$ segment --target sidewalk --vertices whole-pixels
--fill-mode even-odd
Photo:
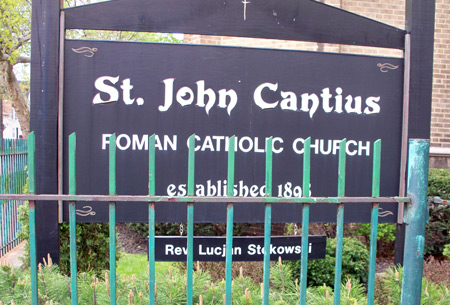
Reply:
[[[9,252],[0,258],[0,265],[9,265],[16,268],[20,268],[23,264],[20,258],[23,256],[24,252],[25,240]]]

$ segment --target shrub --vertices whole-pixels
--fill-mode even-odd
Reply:
[[[444,249],[443,254],[446,258],[450,260],[450,244],[448,244],[444,246]]]
[[[367,304],[367,298],[364,292],[366,288],[361,283],[347,279],[344,284],[341,285],[341,289],[340,304],[345,305],[363,304]],[[334,301],[334,296],[332,288],[326,285],[321,286],[313,287],[308,289],[307,294],[307,305],[332,305]]]
[[[396,224],[390,223],[379,223],[377,230],[377,254],[380,256],[392,256],[394,249],[394,244],[396,236]],[[364,236],[369,244],[370,240],[371,223],[365,224],[356,224],[356,229],[352,231],[358,236]]]
[[[91,272],[99,276],[104,270],[109,269],[109,224],[105,223],[77,223],[76,228],[77,254],[77,266],[78,272]],[[59,225],[60,231],[60,259],[59,266],[62,273],[69,275],[70,273],[70,238],[69,223],[64,223]],[[120,257],[120,252],[116,251],[116,259]]]
[[[439,205],[431,208],[429,222],[426,227],[426,232],[425,255],[441,256],[443,254],[444,246],[450,243],[450,205]]]
[[[39,304],[70,304],[70,278],[61,274],[58,267],[52,264],[50,258],[45,265],[40,264],[38,277],[39,287]],[[4,304],[30,304],[30,277],[29,270],[20,269],[16,270],[3,265],[0,269],[0,301]],[[294,281],[290,266],[279,261],[271,267],[269,303],[277,305],[297,304],[299,300],[299,290],[298,281]],[[184,271],[177,268],[170,267],[164,272],[156,272],[156,304],[186,304],[186,279]],[[84,272],[78,275],[78,300],[80,304],[96,304],[101,305],[110,303],[109,275],[107,271],[100,277]],[[138,274],[129,276],[121,274],[117,275],[117,304],[149,304],[148,290],[149,292],[148,275],[145,271]],[[225,285],[224,281],[215,282],[211,280],[209,273],[198,268],[194,273],[193,304],[223,304]],[[232,296],[233,304],[254,305],[262,303],[261,287],[260,283],[255,283],[241,272],[232,282]],[[366,304],[367,300],[363,292],[365,287],[357,282],[349,280],[341,288],[341,305]],[[329,304],[333,298],[333,293],[330,287],[325,286],[316,288],[308,289],[307,294],[308,305],[320,305]],[[141,269],[147,269],[144,264]]]
[[[443,254],[444,246],[450,243],[450,205],[440,204],[429,204],[430,214],[429,222],[426,228],[426,232],[425,255],[428,256],[430,255],[438,257]],[[439,197],[444,200],[448,200],[450,192],[450,170],[442,169],[430,169],[429,173],[428,190],[428,196],[435,197]]]
[[[109,228],[108,224],[102,223],[77,223],[77,266],[79,272],[88,272],[92,271],[96,274],[100,274],[104,269],[109,269]],[[60,233],[60,270],[65,274],[70,274],[70,241],[69,224],[65,223],[59,225]],[[19,236],[22,240],[26,241],[24,254],[22,258],[23,267],[29,267],[30,263],[29,240],[29,206],[27,201],[19,207],[19,220],[21,223],[21,232]],[[118,259],[120,253],[117,251],[116,258]]]
[[[369,253],[365,245],[360,242],[355,238],[344,238],[343,243],[342,276],[343,284],[346,278],[352,278],[362,283],[367,283],[368,269]],[[327,239],[326,251],[326,255],[324,259],[310,260],[308,262],[308,286],[321,286],[325,284],[330,287],[334,287],[336,239]],[[299,278],[300,268],[300,260],[289,262],[295,274],[295,277]]]
[[[375,293],[375,300],[377,304],[382,305],[401,304],[401,295],[403,271],[401,267],[398,268],[388,268],[380,280],[381,282],[381,286],[379,291]],[[421,301],[420,304],[425,305],[446,305],[450,304],[450,294],[448,289],[443,285],[436,285],[423,278],[422,283]],[[384,293],[380,293],[381,290]]]
[[[226,232],[226,225],[219,223],[199,223],[194,225],[194,235],[199,236],[223,236]],[[181,223],[157,223],[155,226],[155,231],[156,235],[163,236],[175,236],[180,234],[180,227]],[[134,231],[146,238],[148,237],[149,227],[148,223],[127,223],[128,226]],[[248,228],[249,224],[241,224],[235,223],[233,227],[233,236],[242,236],[247,228]],[[187,235],[186,223],[182,223],[185,229],[183,235]]]
[[[429,169],[428,186],[428,196],[433,196],[431,197],[437,196],[443,199],[450,199],[449,194],[450,196],[450,170],[446,169]]]

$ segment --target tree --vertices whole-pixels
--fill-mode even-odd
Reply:
[[[30,58],[28,55],[30,51],[31,27],[31,4],[30,0],[0,0],[0,98],[11,100],[18,117],[24,137],[27,137],[30,130],[30,108],[23,85],[18,80],[13,67],[18,64],[30,63]],[[144,42],[164,42],[177,43],[182,42],[170,34],[125,32],[102,31],[71,30],[66,33],[66,38],[85,39],[110,40],[139,41]],[[86,4],[99,1],[83,0],[65,0],[66,7],[76,4]]]
[[[31,62],[29,57],[22,54],[29,54],[29,44],[31,37],[31,29],[30,25],[31,15],[31,3],[26,0],[0,0],[0,98],[11,100],[18,117],[25,138],[29,132],[29,105],[28,100],[20,83],[17,78],[13,68],[17,64]]]

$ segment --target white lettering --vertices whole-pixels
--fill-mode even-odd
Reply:
[[[122,85],[120,87],[123,91],[123,100],[126,105],[131,105],[135,101],[134,97],[132,100],[131,97],[131,91],[133,88],[133,87],[129,78],[126,79],[122,81]]]
[[[131,145],[131,140],[129,136],[125,134],[121,134],[117,137],[116,142],[116,146],[121,150],[127,150]],[[122,145],[122,139],[125,139],[125,145]]]
[[[167,244],[165,248],[165,255],[174,255],[174,246],[170,244]]]
[[[132,149],[135,150],[148,150],[148,136],[144,135],[143,135],[141,140],[139,140],[139,136],[135,134],[133,134],[132,137]]]
[[[364,155],[369,156],[370,154],[370,142],[368,141],[366,141],[365,146],[362,141],[359,141],[358,144],[358,155],[360,155],[361,156],[363,151],[366,151],[366,154]]]
[[[109,140],[112,134],[102,134],[102,150],[105,150],[106,149],[106,145],[109,145],[110,144],[110,140]]]
[[[263,88],[267,88],[272,91],[276,91],[278,87],[278,83],[275,84],[271,83],[263,83],[256,88],[254,92],[254,103],[262,109],[271,109],[275,108],[278,104],[278,101],[271,103],[265,102],[262,97],[261,95]]]
[[[377,103],[380,101],[380,97],[368,97],[365,102],[367,107],[364,109],[364,113],[367,114],[381,113],[380,112],[380,105]]]
[[[196,105],[200,107],[204,107],[207,114],[209,114],[210,109],[212,108],[215,103],[216,97],[215,93],[214,92],[211,88],[209,88],[205,90],[205,82],[206,81],[202,80],[196,82],[197,86],[197,103]],[[208,97],[208,101],[205,107],[205,95],[209,96]]]
[[[351,156],[353,156],[357,154],[357,149],[350,150],[350,145],[357,146],[357,142],[353,140],[349,140],[347,143],[346,153]]]
[[[338,87],[335,91],[337,95],[335,97],[335,112],[338,113],[343,113],[343,109],[342,106],[343,104],[342,99],[342,95],[343,91],[342,88]]]
[[[283,98],[283,99],[280,104],[280,108],[283,110],[287,110],[296,111],[297,109],[297,96],[292,92],[287,92],[281,91],[281,95]]]
[[[332,97],[332,95],[330,93],[330,89],[328,88],[324,88],[322,91],[321,95],[322,99],[322,106],[324,110],[326,113],[330,113],[333,109],[334,108],[330,106],[330,100]]]
[[[119,76],[115,77],[105,76],[98,78],[97,79],[94,84],[96,89],[103,93],[105,93],[109,95],[109,99],[105,100],[104,101],[101,97],[101,93],[99,93],[95,95],[93,100],[93,104],[104,104],[108,103],[117,102],[119,98],[119,92],[114,86],[108,85],[104,82],[107,81],[113,84],[117,83],[119,79]]]
[[[192,104],[194,99],[194,94],[192,90],[188,87],[183,87],[179,89],[176,95],[176,99],[179,104],[184,107]]]
[[[301,111],[308,112],[309,110],[309,115],[311,119],[319,106],[319,99],[317,95],[315,94],[310,94],[306,93],[301,95]],[[309,101],[313,102],[312,103],[311,108],[309,106]]]
[[[176,190],[176,186],[174,184],[170,184],[167,188],[167,194],[170,196],[174,196],[176,195],[175,188]]]
[[[174,78],[164,79],[163,81],[165,88],[165,97],[164,101],[165,101],[164,105],[160,105],[158,108],[159,111],[164,112],[168,110],[171,106],[173,102],[173,90]]]
[[[219,100],[218,107],[221,108],[227,108],[227,111],[228,115],[231,115],[231,111],[233,110],[237,103],[237,95],[235,91],[231,90],[222,89],[220,90],[219,91]],[[226,102],[228,96],[230,100],[228,106],[227,106]]]
[[[346,97],[346,99],[347,101],[345,105],[345,109],[347,113],[353,113],[360,114],[362,113],[361,109],[362,105],[362,100],[361,96],[358,96],[354,98],[350,95]]]

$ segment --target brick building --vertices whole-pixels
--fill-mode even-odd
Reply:
[[[433,82],[431,130],[431,150],[430,167],[445,167],[450,168],[450,21],[450,0],[436,0],[435,39]],[[403,57],[403,52],[399,50],[342,45],[289,41],[245,38],[191,35],[185,35],[184,43],[241,46],[292,49],[345,53],[352,53],[384,56]],[[404,29],[405,19],[405,0],[400,0],[395,2],[383,0],[322,0],[321,2],[344,9],[363,16],[380,21],[393,26]]]

